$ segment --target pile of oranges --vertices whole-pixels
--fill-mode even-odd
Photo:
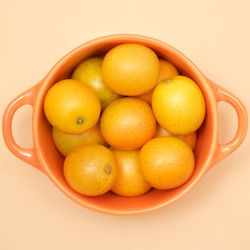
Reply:
[[[54,84],[48,91],[44,101],[44,111],[47,118],[52,127],[52,136],[56,147],[65,158],[63,171],[66,180],[72,189],[84,195],[91,196],[101,195],[111,190],[113,193],[124,196],[135,196],[142,195],[152,188],[166,190],[178,187],[187,181],[191,176],[195,167],[195,160],[193,152],[196,143],[197,135],[196,131],[202,124],[205,114],[205,102],[201,91],[196,83],[190,78],[180,75],[177,68],[169,62],[159,58],[153,50],[141,44],[121,44],[108,51],[104,57],[91,57],[85,60],[75,68],[70,79],[64,79]]]

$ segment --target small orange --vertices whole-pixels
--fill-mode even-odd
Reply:
[[[102,78],[101,67],[103,59],[102,57],[90,57],[78,65],[72,74],[72,79],[74,79],[78,80],[82,82],[91,88],[99,98],[101,103],[102,108],[104,108],[115,99],[119,98],[119,95],[115,93],[109,88],[104,83]]]
[[[44,111],[47,118],[51,125],[64,132],[69,133],[76,134],[81,133],[89,129],[94,126],[97,122],[99,118],[101,109],[100,102],[98,98],[92,90],[81,82],[76,80],[70,79],[66,79],[56,83],[49,89],[45,98],[44,105]]]
[[[161,82],[169,79],[175,76],[179,75],[178,71],[174,65],[167,61],[162,59],[159,60],[160,64],[160,71],[159,82]]]
[[[116,93],[128,96],[135,96],[140,95],[147,92],[153,88],[157,84],[159,77],[160,70],[160,66],[159,61],[157,56],[153,50],[141,44],[122,44],[117,46],[112,49],[105,55],[102,66],[102,73],[105,85],[107,85]]]
[[[154,187],[162,190],[175,188],[181,185],[187,181],[191,176],[194,170],[194,156],[192,151],[190,147],[182,140],[175,137],[170,136],[166,137],[158,137],[151,140],[144,145],[141,150],[139,155],[140,165],[141,170],[144,177],[149,184]]]
[[[191,148],[192,149],[194,149],[196,144],[197,137],[197,133],[195,132],[192,133],[184,135],[179,135],[175,136],[177,137],[184,140]],[[169,136],[173,135],[166,130],[158,125],[157,128],[156,133],[156,137],[161,137]]]
[[[116,150],[112,149],[112,151],[117,161],[118,169],[118,176],[114,185],[111,190],[118,195],[127,196],[131,197],[132,196],[138,196],[143,194],[147,192],[151,187],[145,180],[140,170],[139,163],[139,150],[127,151]]]
[[[148,103],[142,100],[137,98],[128,97],[116,100],[106,107],[101,117],[101,130],[105,141],[113,147],[119,149],[123,149],[127,150],[138,149],[155,135],[156,127],[156,122],[151,108]]]
[[[71,134],[65,133],[55,128],[52,129],[52,137],[57,148],[61,154],[65,156],[71,152],[74,149],[82,145],[89,144],[97,144],[106,145],[106,144],[100,130],[99,124],[96,124],[95,126],[84,132],[80,134]]]
[[[90,196],[94,196],[101,195],[107,192],[111,189],[114,184],[117,177],[117,164],[115,159],[111,151],[102,145],[94,144],[84,145],[75,149],[69,153],[65,160],[64,165],[64,175],[66,180],[71,187],[76,191],[84,195]]]

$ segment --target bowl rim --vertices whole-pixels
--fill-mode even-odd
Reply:
[[[157,39],[146,36],[133,34],[117,34],[113,35],[103,36],[89,41],[80,45],[69,52],[56,63],[42,81],[41,80],[34,105],[33,121],[34,147],[36,150],[37,158],[44,172],[53,182],[59,189],[71,199],[80,205],[95,211],[110,214],[122,215],[137,214],[151,211],[171,203],[178,199],[190,190],[201,178],[206,172],[212,163],[216,147],[218,131],[216,100],[213,91],[206,78],[196,65],[183,54],[179,51],[170,45]],[[164,201],[157,205],[153,205],[149,207],[140,209],[128,210],[107,209],[82,200],[64,187],[64,186],[56,177],[47,165],[39,143],[38,119],[41,114],[39,111],[43,105],[43,100],[47,89],[47,85],[51,83],[51,79],[61,67],[63,65],[69,61],[74,55],[85,49],[102,45],[103,43],[110,42],[120,42],[124,40],[128,42],[140,43],[147,42],[162,49],[167,47],[169,51],[177,56],[188,65],[194,74],[198,77],[204,88],[208,97],[206,100],[206,106],[209,99],[209,104],[212,115],[213,132],[209,152],[199,173],[187,187],[172,198],[168,200]]]

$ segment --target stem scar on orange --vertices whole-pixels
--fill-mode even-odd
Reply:
[[[89,129],[95,125],[99,119],[101,108],[99,99],[91,89],[83,84],[79,81],[71,79],[67,79],[58,82],[49,89],[45,98],[44,105],[44,109],[46,117],[53,127],[55,127],[60,130],[67,133],[78,134],[83,132]]]
[[[117,177],[117,164],[115,159],[111,151],[105,147],[101,145],[95,144],[85,145],[73,150],[66,158],[64,164],[64,175],[69,185],[76,191],[84,195],[90,196],[94,196],[101,195],[107,192],[111,189],[114,184]]]

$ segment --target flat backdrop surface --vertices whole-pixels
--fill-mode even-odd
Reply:
[[[172,205],[144,215],[121,217],[99,214],[78,206],[65,196],[41,173],[12,155],[7,149],[0,135],[0,250],[53,250],[57,249],[122,250],[201,250],[250,250],[250,155],[249,151],[250,139],[249,134],[243,145],[236,151],[213,168],[192,191]],[[210,78],[238,96],[250,111],[250,35],[249,31],[250,21],[250,2],[246,0],[198,0],[180,1],[156,0],[152,1],[140,0],[126,0],[122,1],[112,0],[99,1],[73,0],[36,1],[28,0],[0,0],[0,110],[1,114],[11,99],[38,82],[65,53],[82,43],[103,35],[119,33],[135,33],[155,37],[172,45],[184,53]],[[16,140],[20,145],[31,146],[31,108],[25,107],[16,113],[13,127]],[[236,114],[229,105],[220,104],[220,121],[221,141],[226,142],[233,136],[237,125]]]

